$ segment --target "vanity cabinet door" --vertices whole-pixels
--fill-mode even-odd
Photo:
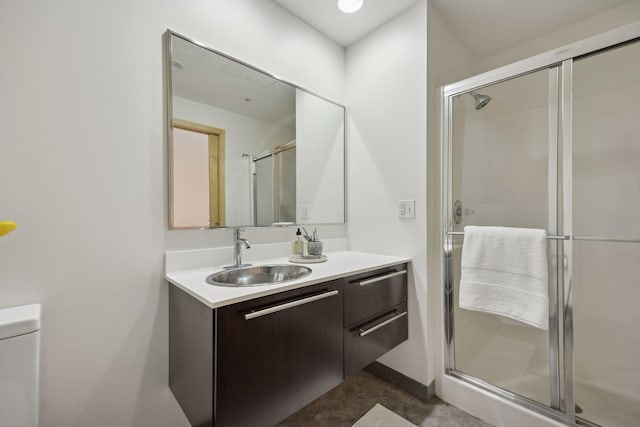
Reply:
[[[215,400],[215,427],[239,426],[244,427],[274,425],[343,381],[343,294],[342,279],[328,282],[261,298],[221,308],[216,311],[217,338],[216,349],[217,358]]]

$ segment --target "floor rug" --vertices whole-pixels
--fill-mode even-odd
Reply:
[[[417,427],[408,421],[380,404],[377,404],[352,426],[354,427]]]

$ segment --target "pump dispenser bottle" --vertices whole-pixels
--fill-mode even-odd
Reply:
[[[296,236],[292,243],[292,255],[296,257],[303,257],[305,254],[305,244],[306,242],[302,235],[300,228],[298,228],[296,234]]]

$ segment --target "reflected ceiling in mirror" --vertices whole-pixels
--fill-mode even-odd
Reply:
[[[345,219],[345,180],[344,107],[287,83],[242,62],[203,46],[171,31],[167,31],[167,64],[168,85],[170,192],[170,229],[195,228],[343,223]]]

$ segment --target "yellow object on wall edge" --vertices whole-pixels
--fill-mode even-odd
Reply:
[[[3,236],[9,233],[14,230],[17,226],[16,222],[10,221],[0,221],[0,236]]]

